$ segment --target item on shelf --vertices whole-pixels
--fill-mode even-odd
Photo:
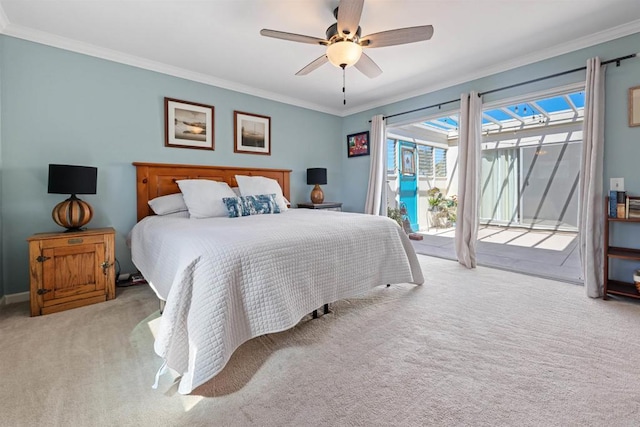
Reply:
[[[609,194],[609,217],[616,218],[617,216],[617,191],[613,190],[611,190]]]
[[[626,218],[626,193],[625,191],[617,191],[617,213],[616,217],[619,218]]]
[[[636,288],[640,294],[640,270],[635,270],[633,277],[633,278]]]
[[[627,214],[627,217],[631,219],[636,218],[640,218],[640,199],[634,199],[630,197],[629,198]]]

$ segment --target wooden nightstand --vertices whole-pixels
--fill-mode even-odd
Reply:
[[[28,238],[29,246],[30,278],[30,300],[31,316],[38,316],[105,301],[115,298],[115,271],[114,267],[115,257],[115,231],[112,227],[73,232],[39,233]]]
[[[336,211],[342,211],[342,202],[325,202],[320,204],[308,203],[301,203],[297,204],[297,208],[318,209],[322,209]]]

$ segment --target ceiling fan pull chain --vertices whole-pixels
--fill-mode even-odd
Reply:
[[[343,94],[343,105],[346,105],[346,98],[345,81],[345,68],[347,68],[343,66],[342,68],[343,74],[343,86],[342,90]]]

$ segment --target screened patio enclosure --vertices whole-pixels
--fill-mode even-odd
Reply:
[[[570,231],[577,231],[577,191],[580,169],[581,143],[581,131],[559,132],[550,133],[508,140],[503,139],[493,142],[483,143],[481,173],[481,189],[480,220],[481,224],[516,226],[537,229],[556,229]]]
[[[559,89],[527,98],[485,104],[483,112],[482,141],[480,224],[486,225],[567,231],[577,231],[577,189],[580,171],[584,93],[580,87]],[[453,111],[413,123],[388,127],[388,201],[390,208],[407,205],[405,191],[402,195],[398,184],[406,178],[403,173],[399,147],[414,146],[416,172],[415,211],[410,222],[421,232],[441,225],[429,221],[434,187],[439,190],[444,200],[455,200],[457,189],[457,159],[458,111]],[[450,227],[455,226],[454,214],[445,224]]]

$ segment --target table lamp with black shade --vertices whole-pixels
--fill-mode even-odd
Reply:
[[[327,168],[307,168],[307,185],[314,185],[310,196],[312,203],[317,204],[323,203],[324,199],[324,195],[320,185],[327,185]]]
[[[49,164],[48,187],[48,193],[53,194],[69,194],[71,197],[56,205],[52,212],[52,217],[55,222],[69,231],[78,231],[91,220],[93,213],[91,206],[86,202],[76,197],[77,194],[96,194],[97,176],[97,167],[69,165]]]

